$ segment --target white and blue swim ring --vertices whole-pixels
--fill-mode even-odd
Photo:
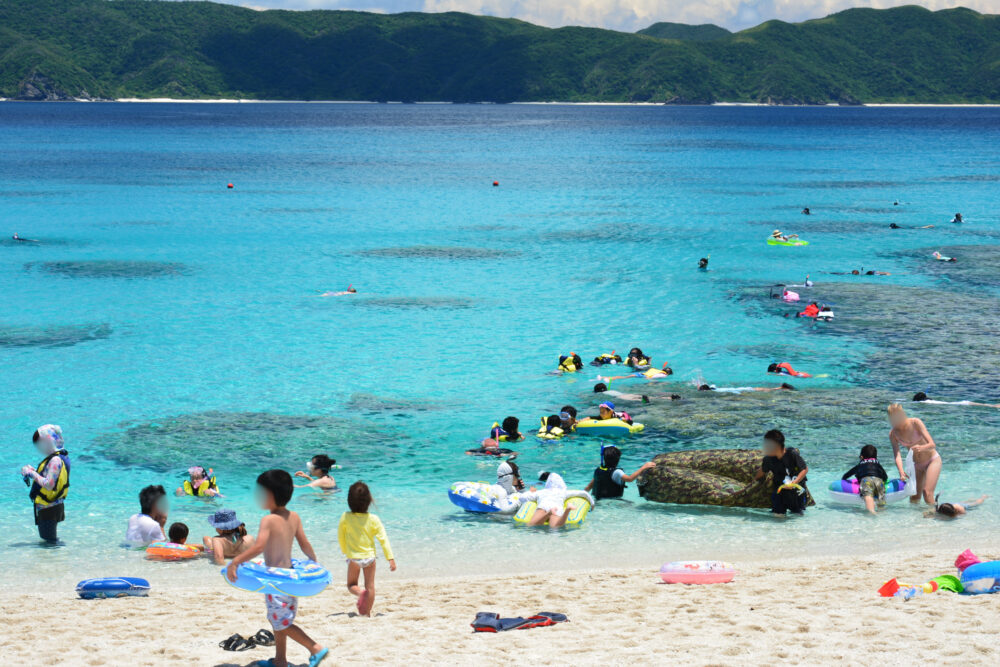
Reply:
[[[331,583],[331,575],[329,571],[313,561],[308,560],[292,559],[292,568],[267,567],[264,563],[255,561],[241,564],[237,570],[237,580],[231,583],[226,575],[226,568],[222,568],[221,572],[226,581],[237,588],[257,593],[284,595],[299,597],[308,597],[318,595]]]
[[[522,503],[522,493],[506,494],[498,489],[500,488],[484,482],[455,482],[449,489],[448,496],[452,503],[466,511],[477,513],[515,513]]]
[[[96,578],[84,580],[78,583],[76,590],[81,599],[103,599],[123,597],[144,597],[148,595],[150,588],[149,582],[143,578],[125,577],[108,577],[104,578]]]

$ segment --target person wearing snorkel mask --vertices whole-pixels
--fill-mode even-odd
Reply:
[[[67,495],[70,482],[70,461],[68,453],[65,449],[61,428],[56,425],[48,424],[38,428],[33,434],[32,441],[44,459],[36,466],[26,465],[21,468],[21,474],[25,484],[30,487],[29,496],[33,504],[35,522],[41,539],[51,544],[57,543],[57,525],[65,519],[64,501]]]
[[[519,468],[512,458],[500,463],[497,470],[497,485],[503,489],[508,495],[524,491],[525,485],[520,475]]]
[[[330,475],[330,471],[337,462],[324,454],[320,454],[315,456],[307,462],[307,472],[299,471],[295,472],[296,477],[308,479],[309,483],[301,485],[296,485],[296,488],[312,488],[324,491],[335,490],[337,486],[335,479]]]

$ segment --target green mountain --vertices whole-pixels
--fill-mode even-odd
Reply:
[[[668,22],[658,22],[636,33],[660,39],[670,39],[682,41],[710,41],[726,37],[732,34],[729,30],[713,24],[690,25]]]
[[[0,96],[30,99],[151,97],[435,101],[612,101],[698,103],[719,101],[817,104],[835,102],[1000,102],[1000,17],[959,9],[932,12],[914,6],[885,10],[856,9],[796,25],[773,20],[751,29],[705,41],[670,39],[579,27],[549,29],[519,21],[455,13],[386,15],[340,11],[256,11],[225,4],[139,0],[0,0]],[[705,32],[695,27],[674,34]]]

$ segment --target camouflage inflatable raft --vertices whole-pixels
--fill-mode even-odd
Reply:
[[[641,497],[654,502],[757,508],[770,508],[771,473],[759,481],[754,481],[753,476],[760,467],[762,455],[755,450],[702,450],[667,453],[656,456],[653,460],[658,465],[642,474],[637,483]],[[808,504],[813,506],[814,502],[810,495]]]

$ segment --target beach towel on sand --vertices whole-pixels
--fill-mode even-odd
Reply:
[[[569,620],[564,614],[547,612],[540,612],[533,616],[500,619],[498,614],[491,612],[479,612],[471,625],[475,632],[481,632],[494,633],[517,629],[526,629],[549,626]]]

